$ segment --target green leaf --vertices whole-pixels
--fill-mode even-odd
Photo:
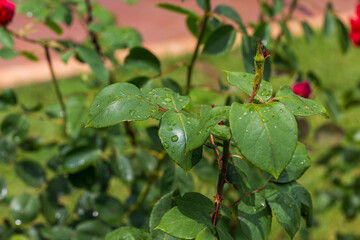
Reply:
[[[186,193],[182,196],[177,197],[173,200],[175,201],[179,211],[185,216],[190,218],[198,222],[210,225],[212,224],[211,219],[211,214],[215,212],[214,204],[210,199],[199,193],[195,192],[189,192],[191,193]]]
[[[46,180],[46,176],[45,171],[42,166],[38,163],[30,160],[24,160],[16,162],[15,167],[16,174],[22,179],[24,183],[28,185],[36,188],[40,188],[41,187],[45,184]]]
[[[101,151],[97,148],[89,147],[80,147],[74,149],[66,154],[64,158],[64,161],[62,170],[67,173],[75,173],[86,168],[91,165],[97,160],[99,159],[101,155]]]
[[[240,223],[240,227],[242,231],[246,236],[248,240],[256,239],[263,240],[267,239],[271,229],[272,217],[270,208],[267,204],[265,199],[262,193],[258,193],[250,195],[243,198],[240,203],[238,207],[238,218]]]
[[[212,129],[222,120],[224,120],[228,119],[228,116],[230,107],[226,106],[222,107],[216,107],[209,110],[206,113],[201,119],[200,123],[199,123],[190,136],[188,141],[186,145],[186,152],[188,152],[197,148],[203,145],[206,141],[211,133]]]
[[[275,97],[275,99],[279,101],[295,115],[302,116],[309,116],[319,114],[326,116],[327,116],[326,111],[326,109],[320,104],[310,99],[307,99],[299,96],[295,94],[289,86],[284,86],[280,88]]]
[[[19,52],[13,51],[15,50],[8,48],[4,47],[0,49],[0,57],[3,59],[7,60],[12,59],[18,56],[19,54]]]
[[[105,67],[99,55],[95,50],[81,46],[77,46],[75,50],[82,60],[89,64],[89,65],[93,72],[96,76],[101,82],[101,83],[105,85],[108,84],[109,80],[109,73],[107,69]]]
[[[0,162],[5,164],[9,164],[13,162],[17,154],[16,155],[16,150],[17,148],[16,143],[8,139],[0,139]]]
[[[172,192],[169,193],[161,197],[159,201],[157,201],[152,210],[149,221],[149,226],[152,239],[157,240],[164,239],[164,237],[165,233],[164,233],[158,229],[155,229],[159,224],[163,215],[173,207],[173,198],[176,193]]]
[[[230,234],[230,229],[229,224],[226,220],[225,218],[221,218],[219,222],[217,223],[216,228],[219,238],[219,240],[233,240],[232,236]]]
[[[95,240],[102,240],[106,237],[104,236],[111,231],[111,228],[107,225],[98,220],[90,220],[83,222],[79,223],[76,227],[76,240],[90,240],[88,239]]]
[[[286,24],[284,21],[280,21],[282,22],[279,22],[279,24],[282,30],[282,33],[285,34],[287,41],[292,42],[293,38],[291,33]]]
[[[217,125],[212,129],[211,134],[218,138],[222,140],[230,140],[231,138],[230,128],[228,126],[224,125]]]
[[[245,34],[247,34],[246,28],[241,18],[237,12],[231,7],[230,6],[221,4],[222,5],[219,5],[215,8],[214,12],[224,16],[236,22],[240,27],[241,31]]]
[[[285,229],[292,239],[300,227],[301,206],[296,193],[295,189],[298,184],[296,183],[291,183],[289,184],[272,184],[268,185],[266,189],[265,188],[266,199],[272,210],[273,210],[278,221]]]
[[[313,222],[313,212],[312,201],[310,193],[303,187],[299,184],[298,184],[294,186],[294,189],[295,193],[301,204],[301,216],[305,219],[307,228],[308,227],[311,227]]]
[[[127,3],[131,5],[136,3],[140,0],[122,0],[122,1]]]
[[[48,27],[54,32],[58,35],[60,35],[64,32],[63,31],[60,25],[57,24],[57,23],[50,19],[48,19],[45,21],[45,25]]]
[[[7,190],[7,185],[5,180],[1,175],[0,178],[0,201],[4,199],[6,196],[8,191]]]
[[[184,108],[185,106],[189,104],[190,100],[190,98],[186,96],[181,96],[177,93],[174,92],[170,89],[166,88],[157,88],[150,90],[142,89],[143,93],[144,93],[149,101],[160,106],[165,109],[169,110],[173,110],[177,112],[178,112]]]
[[[151,240],[149,233],[146,232],[146,231],[138,229],[134,227],[122,227],[115,230],[114,230],[106,235],[105,240]]]
[[[196,18],[199,16],[196,13],[190,10],[174,5],[166,3],[162,3],[157,5],[158,7],[177,13],[184,14],[190,17],[194,17]]]
[[[159,225],[158,224],[157,228],[174,237],[184,239],[191,239],[195,238],[200,231],[204,228],[204,224],[196,222],[196,221],[183,215],[179,210],[178,207],[174,207],[165,214],[162,218]]]
[[[273,102],[265,104],[243,104],[233,103],[230,112],[230,126],[233,137],[238,147],[247,160],[259,168],[278,178],[281,173],[291,160],[296,147],[298,130],[294,116],[287,110],[283,104]]]
[[[154,156],[145,151],[140,149],[136,153],[136,157],[139,168],[143,170],[147,176],[148,176],[154,172],[158,163],[158,159]]]
[[[75,234],[74,235],[74,230],[68,227],[64,226],[55,226],[53,227],[44,227],[40,229],[41,236],[42,236],[47,239],[54,240],[73,239]]]
[[[30,125],[28,117],[25,115],[15,114],[11,114],[6,116],[1,125],[1,131],[3,135],[4,136],[12,138],[15,142],[19,142],[23,141],[26,137],[28,133]]]
[[[348,50],[350,46],[349,35],[348,31],[346,27],[340,19],[336,18],[337,35],[340,46],[343,53],[346,53]]]
[[[37,196],[31,196],[31,195],[26,193],[26,194],[19,195],[13,198],[10,203],[10,212],[12,217],[15,221],[17,226],[18,225],[25,224],[30,222],[34,220],[37,216],[40,210],[40,202]]]
[[[253,82],[254,74],[247,73],[241,72],[227,72],[227,77],[229,84],[233,85],[238,87],[250,96],[253,90]],[[257,94],[256,93],[255,99],[256,99],[262,102],[265,102],[271,98],[272,92],[273,91],[272,87],[270,83],[266,81],[261,81],[260,88]]]
[[[31,52],[27,51],[21,51],[20,54],[26,58],[31,61],[34,61],[35,62],[39,60],[37,56]]]
[[[74,55],[74,51],[70,50],[72,51],[64,52],[62,53],[60,57],[61,60],[65,63],[67,63],[72,56]]]
[[[324,104],[326,107],[330,115],[335,121],[336,122],[340,121],[342,114],[342,110],[339,101],[335,95],[334,95],[333,91],[325,88],[321,88],[321,93],[324,99]]]
[[[267,184],[267,178],[263,174],[263,172],[256,168],[245,160],[239,158],[233,155],[232,158],[234,163],[229,163],[228,167],[227,176],[227,180],[240,192],[238,193],[243,195],[251,192],[261,188]]]
[[[272,179],[273,182],[282,183],[288,183],[296,180],[302,176],[303,174],[310,166],[311,165],[309,156],[308,155],[307,150],[304,144],[298,142],[293,156],[290,162],[283,171],[280,175],[278,179]]]
[[[182,89],[181,87],[176,81],[169,77],[163,77],[161,80],[161,82],[163,86],[163,87],[168,88],[177,93],[182,94]]]
[[[140,47],[135,47],[130,50],[130,51],[129,55],[125,58],[124,65],[127,68],[131,70],[138,71],[140,70],[149,72],[153,74],[157,74],[161,73],[161,69],[160,62],[154,54],[153,54],[148,50],[144,48]]]
[[[6,110],[10,108],[15,106],[17,103],[17,98],[14,91],[10,89],[4,89],[1,94],[0,97],[0,111]]]
[[[204,54],[217,55],[221,55],[231,50],[232,47],[235,41],[236,36],[236,32],[233,27],[232,25],[225,25],[216,29],[208,38],[205,44],[203,51]]]
[[[272,18],[274,15],[274,11],[272,7],[267,3],[266,2],[262,2],[261,5],[261,11],[265,14],[270,18]]]
[[[273,0],[273,10],[274,14],[280,14],[283,10],[284,4],[284,0]]]
[[[310,44],[313,42],[314,34],[314,33],[312,29],[308,23],[304,21],[301,22],[302,26],[306,39],[307,43]]]
[[[195,240],[215,240],[215,237],[214,236],[208,228],[205,228],[196,236]]]
[[[110,51],[114,51],[120,49],[131,48],[135,47],[140,46],[142,42],[142,38],[138,31],[132,28],[128,27],[122,27],[120,28],[116,26],[110,26],[103,30],[100,38],[100,42],[103,47],[110,50]]]
[[[129,158],[124,155],[118,155],[118,156],[111,158],[111,167],[115,174],[122,180],[127,183],[129,183],[133,182],[135,178],[135,174],[134,169],[131,162]]]
[[[4,28],[5,27],[0,27],[0,42],[3,46],[4,47],[9,49],[13,49],[14,45],[14,43],[11,33]]]
[[[324,36],[328,36],[327,37],[333,34],[335,30],[336,24],[335,26],[336,22],[335,19],[331,11],[333,11],[332,3],[330,1],[327,5],[327,10],[325,13],[323,28],[323,32]]]
[[[95,203],[95,210],[98,214],[98,218],[103,221],[110,224],[115,225],[117,226],[121,224],[121,218],[124,212],[124,208],[121,202],[117,199],[113,197],[109,196],[105,194],[103,194],[96,198]]]
[[[171,158],[183,168],[187,172],[202,158],[198,156],[197,151],[191,152],[185,155],[185,148],[189,138],[191,134],[194,130],[198,123],[196,119],[187,116],[183,113],[177,113],[171,110],[166,112],[163,116],[161,120],[159,132],[159,136],[163,146]]]
[[[106,87],[99,92],[90,106],[87,126],[90,127],[100,128],[105,127],[112,126],[120,122],[125,121],[143,120],[148,119],[151,115],[157,111],[158,107],[147,100],[141,91],[134,85],[127,83],[117,83]]]

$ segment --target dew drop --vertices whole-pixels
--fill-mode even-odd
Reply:
[[[173,153],[175,153],[175,150],[170,151]]]
[[[248,115],[247,114],[247,112],[243,113],[244,116]]]
[[[168,97],[167,97],[163,99],[165,100],[163,101],[167,102],[171,102],[171,99]]]
[[[173,131],[173,128],[168,128],[168,131]]]
[[[282,113],[283,111],[283,109],[280,109],[279,112]]]
[[[239,117],[239,120],[243,119],[241,118],[243,117]]]
[[[166,150],[169,146],[168,143],[164,142],[163,145]]]
[[[96,217],[100,214],[96,211],[95,211],[92,213],[93,217]]]
[[[273,127],[276,128],[277,128],[277,126]]]
[[[129,112],[132,117],[134,115],[136,111],[134,110],[132,110]]]
[[[20,221],[22,220],[17,219],[16,221],[15,219],[15,223],[18,227],[19,224],[20,226],[22,222]]]
[[[175,135],[171,137],[171,141],[173,142],[177,142],[178,141],[178,137],[179,136]]]

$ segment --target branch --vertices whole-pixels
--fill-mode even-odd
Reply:
[[[57,97],[61,107],[64,125],[64,135],[67,136],[67,116],[65,103],[61,92],[59,86],[54,70],[50,54],[49,48],[45,43],[44,47],[46,58],[51,75],[52,79],[52,82],[54,86],[56,94]]]
[[[259,192],[263,190],[267,186],[267,182],[265,185],[260,188],[249,193],[244,193],[242,197],[232,203],[228,206],[230,208],[234,206],[235,205],[239,204],[241,200],[245,197]]]
[[[214,226],[215,226],[219,218],[219,213],[221,205],[223,193],[224,186],[226,182],[226,175],[228,162],[229,158],[230,148],[230,141],[226,139],[223,143],[223,155],[219,163],[219,173],[217,189],[217,193],[215,197],[215,211],[212,217],[212,222]]]
[[[188,67],[187,77],[186,94],[187,96],[189,93],[191,88],[191,84],[192,72],[196,61],[198,56],[200,46],[202,41],[205,34],[206,26],[209,18],[210,12],[210,0],[206,0],[205,7],[205,9],[203,21],[201,24],[201,28],[197,43],[196,47],[193,54],[191,61]]]
[[[91,38],[92,44],[94,45],[95,49],[99,55],[100,56],[102,56],[102,53],[100,45],[98,40],[97,37],[96,33],[95,33],[89,29],[89,25],[93,22],[92,9],[91,3],[90,0],[85,0],[85,2],[87,9],[87,18],[86,20],[87,28],[89,35]]]

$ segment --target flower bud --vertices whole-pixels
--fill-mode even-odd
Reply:
[[[311,93],[311,87],[309,82],[307,81],[303,81],[305,82],[301,82],[294,85],[292,87],[293,92],[299,96],[303,97],[304,98],[309,98]]]
[[[349,36],[352,41],[356,46],[360,46],[360,3],[358,4],[357,5],[357,9],[355,13],[355,18],[350,19],[351,27],[350,33]]]
[[[6,26],[10,23],[14,16],[15,10],[15,4],[7,0],[0,0],[0,26]]]

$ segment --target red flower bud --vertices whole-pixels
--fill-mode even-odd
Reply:
[[[223,120],[222,120],[217,124],[220,125],[225,125]]]
[[[269,54],[266,50],[264,51],[263,52],[264,58],[266,58],[270,55]]]
[[[8,25],[13,18],[15,11],[15,4],[6,0],[0,0],[0,26],[4,26]]]
[[[310,94],[311,94],[311,90],[310,83],[307,81],[303,81],[305,82],[296,83],[298,84],[293,85],[292,89],[294,93],[304,98],[309,98]]]
[[[360,4],[358,4],[357,6],[356,13],[355,11],[356,17],[351,19],[350,18],[351,28],[349,36],[352,41],[356,46],[360,46]]]
[[[213,104],[210,106],[213,108],[216,106]]]

